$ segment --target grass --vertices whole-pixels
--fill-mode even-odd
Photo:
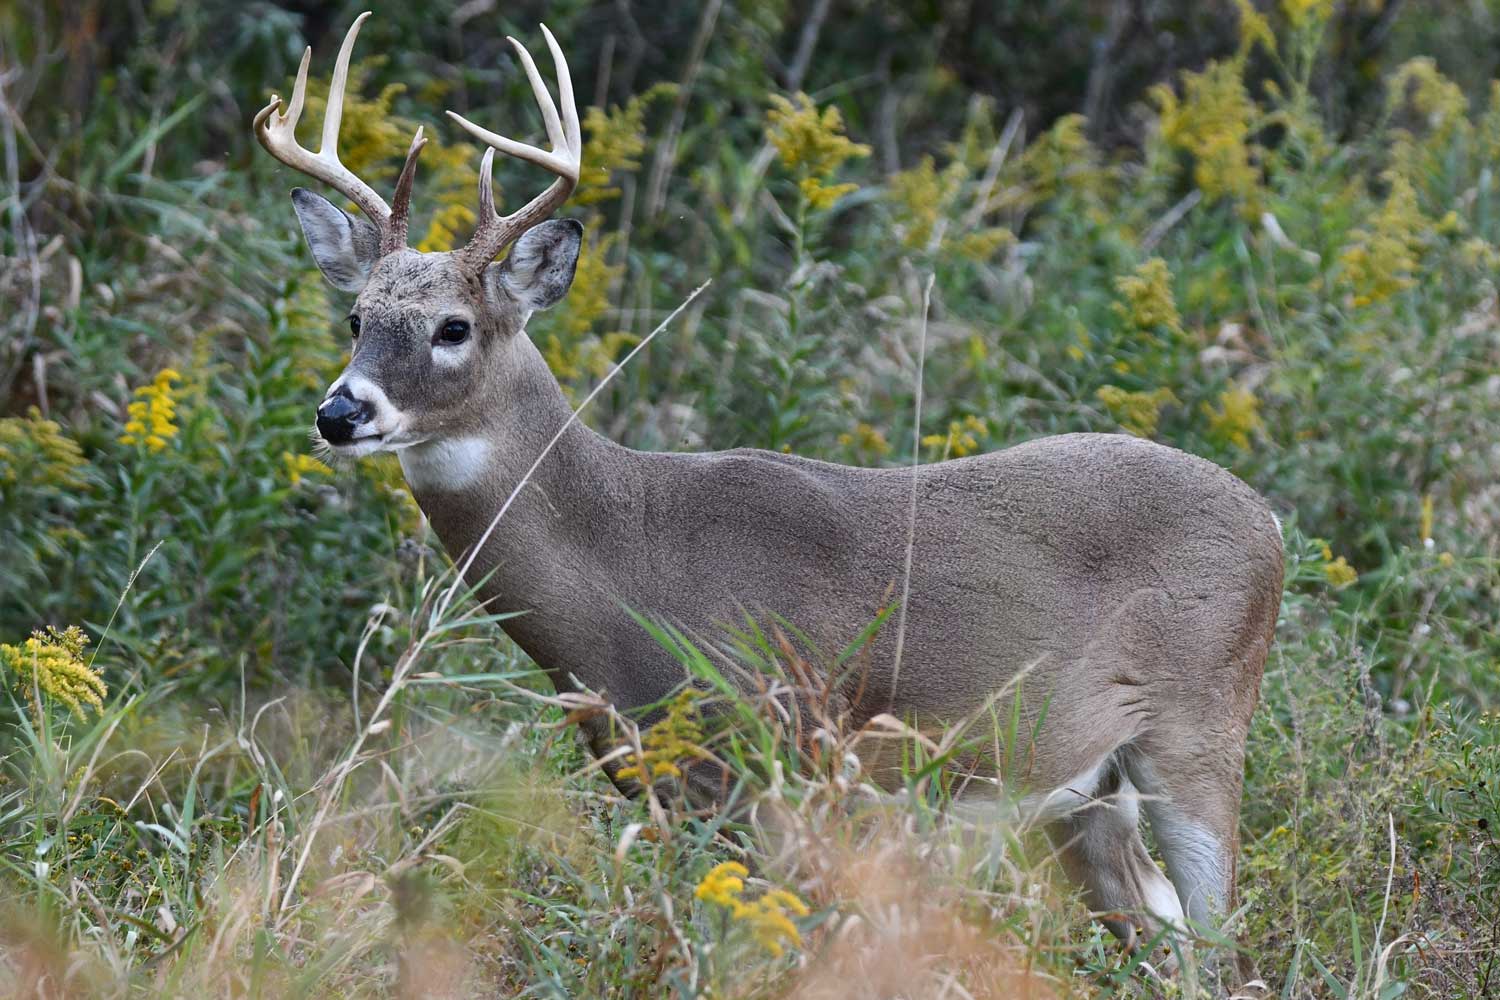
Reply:
[[[1119,951],[1060,876],[1045,837],[1019,823],[967,826],[947,811],[957,734],[917,734],[893,718],[852,729],[772,622],[748,623],[732,663],[657,630],[706,692],[650,731],[588,694],[559,695],[469,599],[448,600],[453,572],[388,461],[333,471],[310,459],[306,424],[342,359],[341,308],[306,259],[277,171],[241,127],[270,86],[285,90],[303,21],[274,8],[164,4],[153,23],[95,27],[101,63],[67,63],[46,4],[0,12],[5,187],[0,288],[15,302],[0,355],[0,647],[0,805],[0,977],[17,995],[1189,996],[1191,977],[1160,982]],[[1110,149],[1076,116],[1041,124],[963,92],[925,48],[892,102],[873,92],[878,70],[808,18],[729,3],[714,22],[662,18],[661,32],[705,33],[700,65],[671,67],[669,87],[619,74],[578,88],[604,96],[585,129],[590,171],[574,207],[591,232],[571,297],[529,330],[593,426],[636,448],[761,446],[865,465],[931,461],[1070,429],[1140,433],[1219,461],[1269,497],[1287,522],[1287,592],[1249,744],[1234,944],[1277,997],[1482,997],[1500,992],[1500,499],[1493,477],[1497,416],[1500,102],[1477,84],[1485,64],[1419,7],[1396,13],[1378,100],[1344,108],[1329,87],[1347,12],[1294,3],[1268,11],[1270,39],[1242,21],[1239,44],[1141,101],[1129,143]],[[477,121],[508,124],[529,99],[512,63],[447,57],[448,35],[394,10],[371,20],[364,97],[345,117],[352,167],[388,169],[410,129],[447,99]],[[603,713],[623,736],[617,763],[667,775],[642,799],[620,797],[575,736],[578,720]],[[423,209],[460,234],[476,154],[457,143],[436,148]],[[809,72],[810,101],[772,104],[765,52],[806,30],[831,54]],[[669,771],[696,761],[723,764],[738,807],[718,816],[694,809]],[[569,51],[600,52],[599,10],[574,2],[546,15]],[[81,626],[92,644],[28,671],[24,641],[45,626]],[[898,790],[877,789],[860,763],[877,747],[902,749]],[[49,100],[68,81],[91,82],[91,113],[69,116]],[[474,53],[530,28],[495,17],[465,37]],[[80,671],[97,671],[107,690],[99,708],[67,706]],[[158,444],[127,431],[134,403],[162,422]],[[708,278],[714,282],[646,349],[630,354]],[[745,669],[766,684],[734,695],[722,677]],[[901,124],[894,165],[882,147],[889,114]],[[536,180],[518,171],[501,178],[507,198]]]

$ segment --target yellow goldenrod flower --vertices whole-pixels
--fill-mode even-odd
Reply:
[[[1268,52],[1275,53],[1277,48],[1275,36],[1266,17],[1257,10],[1249,0],[1235,0],[1240,19],[1239,26],[1239,53],[1247,53],[1258,43],[1264,46]]]
[[[671,83],[658,83],[640,94],[631,97],[624,106],[613,106],[607,110],[593,106],[586,110],[582,126],[588,137],[585,143],[579,182],[572,199],[575,204],[587,205],[619,197],[622,189],[610,184],[614,172],[637,170],[646,145],[644,116],[650,105],[659,99],[676,95],[679,87]]]
[[[1114,304],[1115,311],[1138,331],[1148,332],[1164,329],[1179,337],[1183,331],[1172,287],[1172,274],[1165,260],[1154,256],[1142,264],[1132,274],[1116,277],[1115,288],[1124,300]]]
[[[871,148],[848,139],[843,133],[844,125],[838,108],[831,105],[820,111],[808,95],[798,92],[792,101],[780,95],[771,95],[771,107],[766,116],[766,136],[777,151],[780,162],[797,175],[799,188],[811,208],[827,209],[840,197],[856,189],[858,185],[826,183],[847,160],[868,156]]]
[[[1430,224],[1419,208],[1415,189],[1403,174],[1388,172],[1386,176],[1391,185],[1388,195],[1367,226],[1354,229],[1351,233],[1353,241],[1340,255],[1343,283],[1351,290],[1355,307],[1367,306],[1386,299],[1416,284],[1415,276]]]
[[[1243,201],[1242,211],[1252,217],[1257,209],[1260,170],[1253,164],[1249,140],[1256,108],[1243,83],[1243,56],[1226,62],[1211,62],[1201,73],[1187,72],[1182,75],[1182,96],[1180,100],[1167,84],[1156,85],[1150,92],[1160,108],[1160,135],[1168,145],[1189,152],[1194,158],[1194,183],[1209,198],[1233,197]]]
[[[806,904],[793,893],[784,889],[770,889],[756,899],[747,901],[743,898],[744,880],[748,875],[747,869],[737,862],[729,861],[717,865],[706,874],[695,889],[695,898],[724,907],[733,920],[747,924],[757,942],[775,957],[784,953],[784,942],[796,947],[801,945],[800,933],[790,916],[806,917],[810,911]]]
[[[1069,114],[1061,117],[1031,143],[1020,158],[1021,172],[1029,189],[1028,200],[1034,202],[1046,201],[1066,191],[1087,195],[1099,194],[1107,175],[1099,164],[1100,156],[1087,137],[1087,119],[1082,114]]]
[[[34,712],[40,716],[41,707],[36,698],[38,692],[65,705],[76,715],[82,717],[88,707],[101,711],[108,692],[101,675],[84,661],[83,652],[90,639],[75,625],[62,630],[50,626],[45,630],[38,630],[20,645],[0,644],[0,664],[10,672],[13,689],[26,697]]]
[[[1096,397],[1126,432],[1139,437],[1148,438],[1154,436],[1158,427],[1161,409],[1166,405],[1180,402],[1170,389],[1163,387],[1150,391],[1128,391],[1114,385],[1106,385],[1096,391]]]
[[[1219,394],[1219,404],[1216,408],[1206,403],[1202,404],[1202,411],[1208,421],[1210,434],[1243,450],[1250,448],[1250,437],[1264,429],[1264,422],[1259,412],[1259,401],[1252,392],[1237,385],[1232,385]]]
[[[890,445],[883,433],[868,423],[858,422],[853,432],[846,432],[839,435],[838,440],[841,445],[877,456],[889,454]]]
[[[304,477],[309,475],[332,476],[333,470],[320,460],[311,455],[305,454],[294,454],[290,452],[284,451],[282,457],[288,480],[293,487],[299,486]]]
[[[669,703],[667,715],[651,728],[642,741],[643,752],[629,754],[629,763],[616,773],[619,779],[634,779],[644,784],[650,784],[664,777],[681,777],[680,761],[705,759],[709,753],[701,746],[704,736],[699,720],[696,702],[701,693],[691,688],[686,688]]]
[[[961,193],[967,170],[962,161],[956,161],[939,172],[932,156],[923,156],[915,167],[892,175],[887,179],[886,196],[895,209],[897,229],[904,246],[913,249],[925,249],[941,219],[945,217]]]
[[[157,373],[151,384],[136,389],[134,394],[137,398],[127,406],[128,419],[118,439],[119,443],[129,445],[143,444],[152,453],[160,452],[178,432],[176,417],[177,402],[172,383],[181,380],[181,375],[173,369],[166,368]]]
[[[1435,510],[1434,499],[1430,493],[1423,496],[1421,503],[1419,538],[1424,546],[1431,545]]]
[[[1323,565],[1323,571],[1330,585],[1337,589],[1342,589],[1358,581],[1358,574],[1348,563],[1344,556],[1339,556],[1334,560]]]
[[[0,419],[0,487],[20,484],[61,489],[79,489],[87,484],[81,469],[86,463],[78,443],[63,433],[58,423],[43,418],[38,408],[32,406],[25,417],[9,417]]]
[[[988,437],[988,428],[984,421],[970,414],[961,421],[951,421],[946,434],[925,435],[921,440],[922,445],[940,452],[940,458],[955,457],[965,457],[980,451],[980,440]]]
[[[783,165],[790,169],[803,168],[810,176],[828,177],[849,159],[869,156],[869,146],[853,142],[843,134],[844,127],[841,114],[837,107],[831,105],[820,112],[809,96],[799,92],[793,101],[779,95],[771,95],[772,108],[767,114],[766,137],[776,149]]]

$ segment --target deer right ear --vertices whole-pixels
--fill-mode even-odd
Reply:
[[[321,272],[330,283],[340,290],[356,294],[362,290],[379,255],[379,233],[375,226],[366,220],[352,216],[316,193],[295,187],[292,192],[294,207],[310,250]]]

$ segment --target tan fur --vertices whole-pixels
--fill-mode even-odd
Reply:
[[[1038,439],[999,452],[907,469],[862,469],[756,450],[687,454],[633,452],[575,423],[562,436],[473,561],[467,575],[490,611],[526,611],[504,623],[511,637],[563,688],[592,688],[626,709],[655,703],[685,681],[683,670],[630,616],[631,609],[674,625],[709,644],[750,618],[792,622],[829,661],[902,593],[913,476],[917,499],[902,658],[897,670],[894,620],[876,634],[860,671],[838,684],[853,726],[885,711],[927,726],[966,720],[998,694],[1021,701],[1024,773],[1015,776],[1054,824],[1064,861],[1098,911],[1133,914],[1144,927],[1220,918],[1231,906],[1245,740],[1279,607],[1283,569],[1280,530],[1264,500],[1227,471],[1181,451],[1122,435],[1076,434]],[[374,258],[359,226],[300,195],[299,207],[316,258],[333,280],[365,281],[353,309],[363,327],[340,385],[358,387],[380,405],[348,453],[398,450],[415,496],[454,559],[462,564],[524,474],[571,413],[558,384],[523,330],[530,313],[557,300],[571,281],[580,232],[576,223],[546,222],[522,236],[507,261],[477,271],[463,254],[421,254],[405,248]],[[1142,806],[1152,824],[1181,907],[1168,907],[1163,880],[1144,849],[1136,816]],[[473,334],[459,346],[441,346],[434,334],[455,318],[471,325]],[[588,731],[597,753],[608,749],[608,733],[596,723]],[[1112,926],[1130,940],[1129,923],[1112,916]]]

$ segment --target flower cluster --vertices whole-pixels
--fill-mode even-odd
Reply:
[[[1353,240],[1341,253],[1342,279],[1351,292],[1355,307],[1367,306],[1384,300],[1415,285],[1415,276],[1430,224],[1418,205],[1417,193],[1410,182],[1401,173],[1387,172],[1391,190],[1379,209],[1371,217],[1367,226],[1354,229],[1351,233]]]
[[[295,454],[284,450],[282,457],[288,481],[294,487],[298,486],[306,476],[312,475],[323,476],[330,476],[334,473],[326,464],[313,456],[305,453]]]
[[[86,464],[79,444],[63,433],[59,424],[44,418],[36,407],[31,407],[26,417],[11,417],[0,419],[0,488],[21,484],[62,489],[76,489],[86,484],[81,468]]]
[[[644,784],[650,784],[664,777],[682,777],[679,762],[706,758],[708,754],[702,746],[704,734],[698,718],[697,700],[699,692],[691,688],[686,688],[669,703],[667,715],[653,726],[642,741],[643,753],[630,755],[630,762],[619,770],[617,777],[621,779],[633,779]]]
[[[606,110],[593,106],[586,110],[582,126],[589,136],[585,145],[578,186],[572,200],[577,205],[587,205],[620,197],[621,189],[610,184],[615,171],[634,171],[640,168],[640,157],[646,146],[645,114],[651,104],[662,98],[674,96],[679,88],[675,83],[656,83],[642,93],[631,97],[623,106],[615,105]]]
[[[980,440],[988,437],[988,428],[984,421],[973,415],[968,415],[961,421],[951,421],[945,434],[926,435],[921,440],[923,446],[938,450],[943,458],[952,457],[963,457],[976,453],[980,448]]]
[[[1113,385],[1106,385],[1096,391],[1096,397],[1106,408],[1122,429],[1135,436],[1146,438],[1154,436],[1158,427],[1161,409],[1166,405],[1181,403],[1170,389],[1163,387],[1150,391],[1129,391]]]
[[[1321,552],[1324,562],[1322,569],[1329,584],[1336,589],[1342,589],[1355,583],[1358,579],[1358,574],[1342,555],[1335,558],[1330,547],[1325,542],[1321,547]]]
[[[77,626],[70,626],[62,631],[50,625],[46,630],[38,630],[20,645],[0,644],[0,663],[13,675],[12,686],[30,701],[35,713],[40,714],[41,707],[36,701],[37,691],[64,704],[76,715],[83,716],[86,706],[100,711],[108,691],[100,673],[83,660],[83,653],[90,640]]]
[[[1210,435],[1224,441],[1242,450],[1250,448],[1250,437],[1264,429],[1264,422],[1259,412],[1259,401],[1252,391],[1235,384],[1220,393],[1217,407],[1203,402],[1201,409],[1208,422]]]
[[[839,435],[838,441],[842,446],[877,457],[890,453],[891,447],[883,432],[868,423],[859,421],[852,432],[846,432]]]
[[[1153,257],[1138,267],[1133,274],[1117,277],[1114,285],[1123,300],[1114,304],[1116,312],[1136,330],[1147,332],[1163,329],[1179,337],[1183,331],[1171,284],[1172,276],[1166,261],[1159,257]]]
[[[898,232],[905,247],[919,250],[927,247],[940,221],[951,209],[961,192],[968,171],[962,161],[955,161],[939,172],[932,156],[924,155],[915,167],[891,175],[887,182],[887,197],[896,210]]]
[[[176,412],[177,400],[171,383],[182,380],[180,374],[172,368],[166,368],[157,373],[151,384],[137,388],[134,394],[137,399],[128,405],[128,419],[118,440],[120,444],[133,445],[144,444],[152,453],[160,452],[177,433]]]
[[[820,111],[808,95],[799,92],[792,101],[778,94],[771,97],[772,108],[766,114],[766,137],[776,150],[782,164],[798,176],[799,187],[809,206],[815,209],[828,209],[842,196],[856,189],[856,184],[827,184],[828,179],[849,159],[869,156],[870,148],[846,138],[841,114],[836,106],[830,106]]]
[[[1089,140],[1086,133],[1087,119],[1078,113],[1063,116],[1029,145],[1021,159],[1022,172],[1032,201],[1048,200],[1067,190],[1088,194],[1098,194],[1106,178],[1106,172],[1101,165],[1098,151]]]
[[[790,916],[806,917],[809,912],[807,905],[792,892],[781,889],[769,890],[756,899],[747,901],[743,897],[748,870],[738,862],[729,861],[718,864],[706,874],[695,890],[696,899],[726,908],[733,920],[748,924],[758,942],[775,957],[784,953],[783,941],[797,948],[801,943],[801,935]]]
[[[1202,72],[1184,72],[1181,100],[1166,83],[1153,87],[1151,92],[1160,109],[1160,131],[1162,139],[1171,147],[1185,151],[1193,157],[1193,178],[1198,188],[1210,199],[1229,197],[1241,200],[1243,212],[1253,217],[1257,209],[1259,171],[1252,161],[1252,148],[1249,142],[1256,108],[1243,83],[1243,57],[1227,61],[1210,63]]]

